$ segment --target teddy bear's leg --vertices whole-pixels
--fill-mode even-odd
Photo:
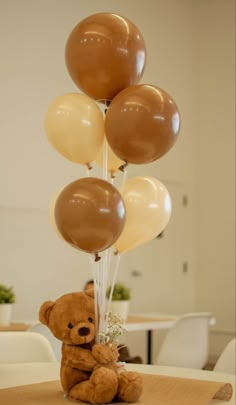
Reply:
[[[116,395],[118,387],[118,381],[116,373],[112,370],[108,369],[104,367],[102,367],[95,370],[92,374],[89,380],[76,385],[70,390],[69,395],[70,397],[94,404],[110,403]]]
[[[140,374],[134,372],[122,371],[118,376],[118,391],[117,395],[118,399],[127,402],[135,402],[138,400],[142,393],[142,378]]]

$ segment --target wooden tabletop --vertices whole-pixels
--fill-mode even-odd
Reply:
[[[48,362],[46,363],[29,363],[7,364],[0,364],[0,373],[1,377],[0,382],[0,389],[1,389],[19,386],[26,386],[26,393],[29,397],[27,401],[23,402],[23,398],[20,398],[22,404],[29,405],[33,403],[38,404],[42,404],[42,396],[44,392],[39,385],[40,393],[32,397],[30,401],[30,392],[28,384],[35,384],[44,382],[48,382],[51,384],[57,380],[57,388],[52,390],[54,396],[61,392],[59,380],[60,370],[60,364],[57,362]],[[208,381],[230,383],[233,388],[233,397],[228,401],[215,399],[206,403],[217,405],[231,405],[235,404],[235,375],[223,374],[210,371],[171,367],[136,364],[126,364],[126,369],[129,371],[134,371],[144,373],[144,377],[149,374],[163,377],[165,376],[174,377],[204,381]],[[4,397],[4,391],[0,391],[0,402],[5,404],[10,403],[15,404],[20,395],[13,392],[13,401],[9,402],[9,397],[7,396],[8,401],[1,401]],[[159,385],[155,383],[154,388],[160,391]],[[65,399],[62,394],[62,399],[59,403],[63,402],[66,403]],[[140,405],[147,403],[144,401],[140,401]],[[152,399],[151,405],[152,404],[157,402]],[[166,394],[172,390],[165,390]],[[178,388],[179,384],[174,385]],[[163,400],[159,403],[163,404]],[[58,403],[55,401],[52,403]],[[198,389],[197,396],[199,393]]]

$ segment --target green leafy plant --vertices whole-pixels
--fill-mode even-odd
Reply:
[[[130,300],[131,296],[130,291],[130,289],[123,284],[121,283],[116,283],[114,287],[114,289],[112,299],[114,301],[126,300]],[[107,290],[106,295],[107,298],[109,298],[111,288],[110,286]]]
[[[13,291],[13,287],[8,287],[2,284],[0,284],[0,304],[9,303],[14,303],[15,301],[15,295]]]

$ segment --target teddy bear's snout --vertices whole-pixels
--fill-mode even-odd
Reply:
[[[78,334],[81,336],[86,336],[90,334],[90,329],[86,327],[82,327],[78,329]]]
[[[95,334],[95,329],[94,325],[87,322],[78,322],[70,331],[70,338],[73,344],[78,345],[79,343],[79,345],[91,342],[94,338]]]

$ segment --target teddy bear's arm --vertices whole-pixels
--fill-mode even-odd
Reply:
[[[64,344],[62,349],[63,359],[66,365],[70,366],[70,367],[79,369],[85,371],[92,371],[95,366],[97,363],[94,357],[93,356],[91,351],[85,349],[78,346],[68,345],[69,344]]]
[[[95,344],[92,349],[92,354],[99,364],[108,364],[112,362],[116,362],[118,359],[119,355],[118,350],[116,345],[114,344],[111,345],[107,344],[97,343],[99,344]]]

